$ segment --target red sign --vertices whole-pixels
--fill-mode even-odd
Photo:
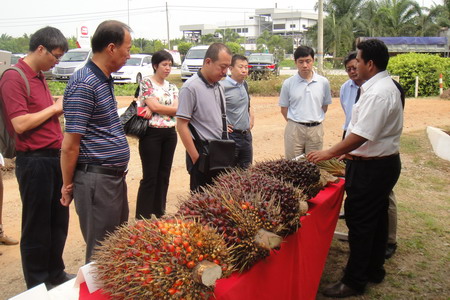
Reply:
[[[81,29],[81,34],[84,35],[88,35],[88,28],[86,26],[82,26]]]

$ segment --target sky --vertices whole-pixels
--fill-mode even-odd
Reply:
[[[234,20],[243,20],[254,14],[254,8],[273,8],[276,4],[278,8],[295,9],[314,12],[315,0],[256,0],[233,0],[221,1],[189,0],[168,0],[164,1],[154,0],[72,0],[60,1],[54,0],[24,1],[2,0],[0,12],[0,33],[15,37],[30,34],[45,26],[52,26],[61,30],[66,37],[77,36],[77,29],[81,26],[87,26],[90,34],[94,33],[96,27],[104,20],[113,19],[129,24],[133,31],[133,38],[160,39],[167,39],[166,2],[168,6],[169,28],[169,35],[170,39],[182,37],[182,33],[179,29],[180,25],[199,24],[216,24]],[[442,4],[444,0],[416,0],[422,6],[430,7],[434,4]]]

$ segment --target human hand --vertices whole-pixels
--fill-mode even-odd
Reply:
[[[70,185],[64,186],[61,189],[61,197],[60,201],[62,205],[68,207],[72,201],[73,199],[73,184],[68,184]]]
[[[227,124],[227,131],[228,133],[232,133],[233,131],[233,125],[229,124]]]
[[[142,116],[146,119],[151,119],[152,117],[152,112],[148,106],[146,106],[143,110],[143,112],[144,116]]]
[[[306,156],[307,160],[311,162],[316,163],[325,160],[331,159],[334,156],[327,150],[321,150],[319,151],[315,151],[309,152]]]
[[[59,116],[60,115],[63,113],[63,99],[61,98],[55,98],[57,99],[53,98],[55,99],[55,104],[54,102],[53,106],[55,110],[55,114]]]

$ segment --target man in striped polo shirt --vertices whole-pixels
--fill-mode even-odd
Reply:
[[[93,58],[86,65],[72,76],[65,90],[63,106],[66,122],[66,131],[62,146],[61,163],[63,178],[62,197],[61,201],[63,205],[68,206],[74,198],[82,234],[87,245],[86,254],[86,262],[90,261],[94,246],[104,239],[107,232],[112,232],[118,226],[127,221],[129,212],[125,177],[130,155],[129,147],[117,113],[117,103],[114,96],[114,88],[111,73],[120,69],[130,56],[131,41],[130,28],[126,25],[118,21],[104,21],[97,29],[92,39]]]

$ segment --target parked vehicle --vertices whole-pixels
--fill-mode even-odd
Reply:
[[[92,56],[92,50],[85,48],[77,48],[75,49],[71,49],[62,56],[58,64],[53,68],[53,72],[54,80],[67,81],[74,72],[82,68]]]
[[[248,58],[249,76],[253,79],[260,79],[271,74],[278,76],[280,71],[279,68],[278,63],[274,55],[269,53],[252,53]]]
[[[182,81],[185,81],[200,70],[203,64],[204,59],[206,52],[209,47],[210,46],[201,45],[203,46],[197,46],[190,48],[187,54],[186,55],[181,67],[181,77]]]
[[[8,68],[10,67],[11,63],[11,52],[3,50],[0,50],[0,75]]]
[[[112,73],[113,78],[115,83],[140,83],[143,77],[148,76],[153,74],[153,71],[151,61],[152,55],[146,54],[132,54],[125,64],[121,69],[116,72]]]

